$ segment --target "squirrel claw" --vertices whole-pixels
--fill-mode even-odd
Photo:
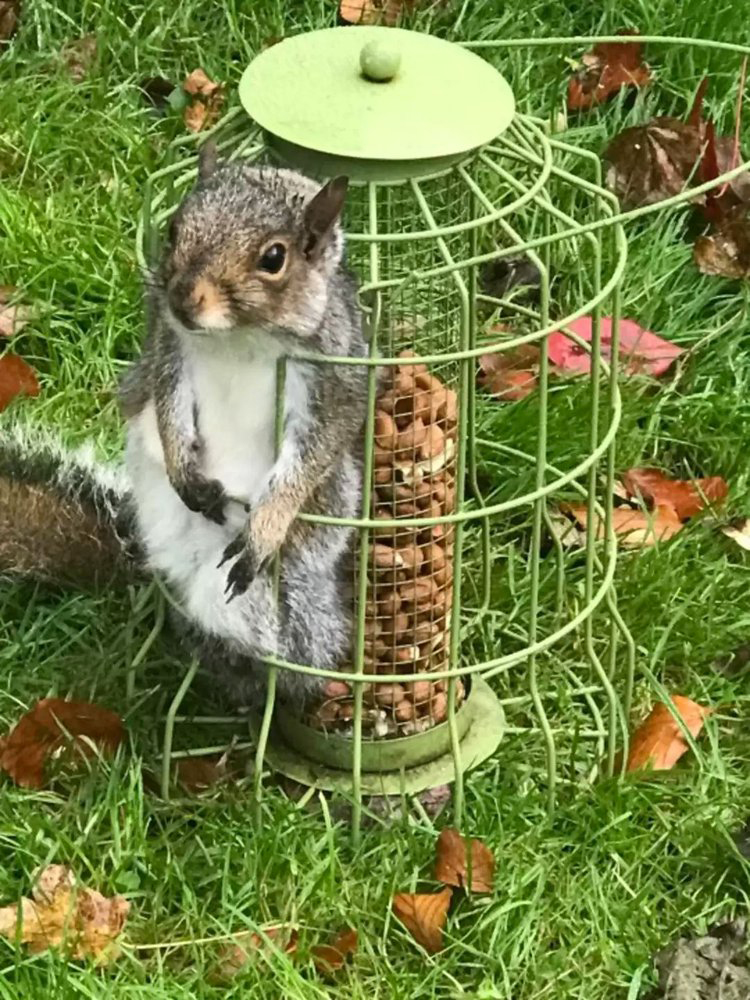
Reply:
[[[200,513],[209,520],[221,525],[225,523],[226,518],[224,510],[227,500],[221,483],[217,480],[209,480],[198,478],[190,481],[181,487],[178,492],[183,502],[193,512]]]
[[[224,567],[225,563],[239,555],[243,550],[245,546],[244,538],[240,535],[231,542],[225,549],[217,568]]]
[[[231,603],[235,598],[244,594],[252,582],[255,575],[252,569],[250,560],[245,553],[236,561],[229,571],[225,591],[227,598],[227,603]]]

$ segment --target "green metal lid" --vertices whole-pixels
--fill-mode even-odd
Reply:
[[[242,106],[270,135],[298,148],[340,159],[375,161],[435,161],[465,154],[497,137],[509,125],[514,113],[514,98],[509,84],[489,63],[458,45],[424,34],[395,28],[373,27],[338,27],[290,37],[259,54],[243,74],[239,90]]]

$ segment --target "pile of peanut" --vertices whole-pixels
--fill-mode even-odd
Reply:
[[[365,611],[365,672],[381,675],[443,671],[448,665],[453,567],[453,528],[449,523],[429,526],[386,526],[373,528],[368,564],[368,593]],[[371,513],[374,520],[444,516],[455,511],[455,462],[457,411],[457,395],[423,365],[405,363],[414,352],[402,352],[403,364],[389,368],[384,389],[377,400]],[[445,720],[447,713],[447,682],[425,678],[409,682],[377,682],[365,688],[363,726],[371,737],[405,736],[426,730]],[[321,728],[350,732],[354,711],[351,687],[343,681],[330,681],[326,689],[326,699],[312,714],[311,723]],[[459,699],[463,697],[463,685],[457,684]]]

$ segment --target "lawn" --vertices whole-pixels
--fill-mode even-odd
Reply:
[[[301,808],[280,789],[270,788],[254,818],[247,779],[203,797],[164,802],[143,773],[158,766],[160,719],[185,669],[166,630],[150,647],[131,702],[126,699],[126,668],[154,628],[154,598],[137,590],[92,597],[8,582],[0,590],[0,732],[38,699],[50,694],[93,700],[123,712],[131,734],[130,746],[109,763],[35,793],[3,781],[0,799],[0,904],[18,899],[41,864],[62,861],[103,892],[124,894],[132,903],[125,953],[105,972],[0,942],[0,997],[44,998],[344,997],[638,1000],[653,982],[651,955],[675,936],[746,911],[750,872],[732,837],[746,819],[750,793],[747,672],[718,670],[749,639],[748,558],[703,517],[667,545],[621,557],[617,571],[618,604],[637,644],[636,722],[664,687],[716,708],[696,753],[662,780],[589,783],[593,753],[563,731],[558,809],[547,815],[543,741],[525,730],[526,702],[509,711],[510,731],[496,756],[466,780],[467,828],[493,848],[499,869],[494,895],[464,900],[451,915],[444,952],[428,958],[389,915],[392,893],[429,887],[436,829],[427,816],[388,824],[372,816],[357,850],[350,848],[340,808]],[[145,181],[182,125],[177,117],[158,118],[148,110],[137,83],[157,74],[178,82],[197,66],[228,85],[230,104],[242,69],[268,39],[335,22],[332,0],[159,5],[117,0],[26,0],[17,39],[0,56],[2,107],[0,127],[0,284],[18,285],[39,315],[13,342],[40,373],[44,391],[2,416],[52,428],[72,443],[93,438],[102,455],[116,455],[122,437],[113,395],[116,379],[137,352],[143,327],[134,235]],[[728,515],[750,515],[750,480],[744,444],[750,411],[748,285],[697,274],[683,213],[650,216],[628,228],[629,260],[623,291],[623,312],[691,351],[688,361],[659,383],[637,378],[625,384],[617,468],[656,463],[678,475],[721,475],[731,484]],[[750,0],[626,0],[602,3],[437,3],[416,20],[443,36],[464,39],[609,33],[631,26],[643,32],[742,41],[750,18]],[[646,52],[657,82],[632,105],[620,101],[569,124],[565,139],[598,152],[619,129],[657,114],[685,114],[703,72],[711,73],[708,105],[722,135],[732,132],[739,57],[652,46]],[[548,116],[561,106],[568,65],[586,46],[495,54],[511,78],[522,110]],[[297,957],[264,952],[228,987],[209,982],[221,935],[291,921],[301,928]],[[551,411],[550,462],[564,466],[581,441],[584,405],[573,385],[557,389]],[[353,963],[324,981],[304,958],[308,948],[347,923],[357,927],[361,942]],[[481,428],[521,448],[529,442],[533,400],[503,407],[483,404]],[[72,81],[59,54],[66,42],[94,31],[99,37],[99,56],[80,82]],[[549,693],[584,658],[579,637],[556,648],[543,664]],[[199,687],[187,700],[188,710],[216,712],[208,691]],[[527,692],[522,673],[497,683],[505,697]],[[502,595],[508,559],[502,558],[493,584]]]

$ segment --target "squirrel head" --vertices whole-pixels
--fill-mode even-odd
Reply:
[[[158,274],[158,282],[175,317],[186,330],[201,334],[246,329],[279,329],[302,338],[312,336],[320,326],[327,304],[330,281],[342,258],[344,238],[339,221],[347,189],[347,178],[337,178],[320,187],[315,182],[291,170],[235,164],[217,165],[216,149],[210,144],[201,152],[198,183],[177,209],[169,222],[169,231]]]

